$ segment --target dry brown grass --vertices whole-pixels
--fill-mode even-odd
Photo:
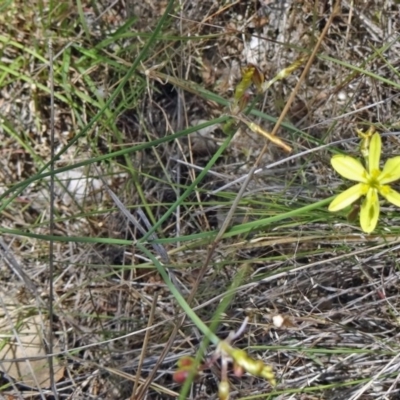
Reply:
[[[328,1],[182,1],[162,30],[163,40],[158,40],[110,106],[86,132],[88,127],[126,74],[165,10],[167,1],[85,2],[27,2],[14,0],[4,4],[0,17],[0,122],[2,229],[1,256],[3,349],[24,336],[23,321],[29,326],[30,318],[40,316],[42,335],[47,336],[49,287],[54,286],[54,350],[64,371],[54,382],[59,399],[166,399],[178,397],[181,388],[170,377],[181,355],[195,355],[204,336],[188,318],[179,326],[183,312],[150,259],[134,245],[196,178],[226,138],[218,126],[163,143],[154,141],[224,114],[227,108],[210,98],[184,86],[190,81],[229,100],[240,75],[240,64],[257,63],[269,79],[303,54],[311,53],[333,10]],[[342,216],[330,216],[324,208],[225,237],[211,246],[242,184],[234,182],[246,175],[260,156],[260,170],[249,184],[229,225],[234,226],[276,216],[328,197],[343,183],[331,172],[327,147],[299,156],[295,155],[340,140],[333,151],[358,152],[354,130],[374,124],[380,132],[395,132],[399,125],[399,6],[394,0],[341,2],[340,13],[334,19],[278,134],[295,149],[291,161],[281,149],[271,146],[261,155],[264,139],[241,128],[204,179],[156,232],[164,242],[147,242],[148,248],[162,259],[176,288],[187,298],[193,295],[191,307],[207,325],[219,317],[218,336],[223,338],[248,316],[251,322],[242,338],[236,344],[274,367],[279,383],[273,391],[265,381],[248,376],[239,379],[231,376],[231,399],[400,399],[399,356],[400,320],[399,211],[384,207],[380,232],[368,238]],[[95,161],[56,174],[55,272],[49,277],[49,178],[25,181],[38,174],[50,158],[50,83],[47,64],[49,36],[54,47],[56,153],[70,146],[56,162],[56,168],[68,167],[85,160]],[[4,371],[0,398],[54,398],[49,383],[39,384],[44,372],[27,372],[29,379],[7,369],[13,360],[3,356],[0,367]],[[255,107],[271,119],[251,118],[271,130],[301,75],[302,69],[274,85]],[[217,364],[192,385],[189,399],[216,399],[220,371]],[[245,267],[247,273],[223,315],[213,315],[236,275]],[[385,158],[399,153],[399,141],[395,133],[385,139]],[[99,175],[136,219],[136,226],[122,214]],[[19,356],[22,363],[34,362],[44,347],[42,337],[30,354]],[[145,146],[138,152],[114,155],[105,161],[100,157],[141,144]],[[22,192],[5,191],[22,182],[29,183]],[[275,327],[272,317],[283,316],[284,326]],[[280,165],[269,169],[271,163],[283,160]],[[128,34],[116,38],[119,29]]]

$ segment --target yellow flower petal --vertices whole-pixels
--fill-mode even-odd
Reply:
[[[364,194],[365,194],[368,188],[365,184],[361,183],[353,186],[338,195],[330,204],[328,209],[332,212],[338,211],[345,208],[350,205],[358,199]]]
[[[369,172],[371,175],[373,171],[378,170],[379,170],[379,166],[381,151],[381,138],[379,134],[380,133],[375,133],[372,137],[371,142],[370,140],[369,155],[369,159],[368,164]]]
[[[371,233],[375,228],[379,217],[380,209],[379,203],[378,194],[376,189],[369,189],[366,197],[361,206],[360,215],[360,224],[363,231],[367,233]]]
[[[357,160],[352,157],[344,155],[336,155],[331,158],[331,164],[334,169],[342,176],[350,180],[358,182],[362,182],[367,183],[367,172],[361,163]]]
[[[387,160],[382,171],[378,177],[379,183],[383,185],[389,183],[393,182],[399,179],[400,179],[400,158],[399,156]]]
[[[381,186],[379,190],[379,192],[386,200],[395,205],[399,207],[400,207],[400,193],[390,187],[391,186],[385,185],[387,186]]]

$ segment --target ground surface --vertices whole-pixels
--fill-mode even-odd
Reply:
[[[0,116],[1,276],[1,398],[52,398],[48,364],[44,357],[50,336],[53,340],[53,384],[61,399],[166,399],[178,397],[182,387],[171,380],[179,357],[197,354],[205,334],[184,313],[159,268],[166,268],[168,277],[206,325],[215,324],[216,334],[223,339],[248,317],[250,323],[235,344],[273,367],[279,385],[274,389],[264,380],[245,375],[240,379],[230,374],[231,399],[400,399],[400,326],[399,211],[384,202],[378,229],[370,236],[361,233],[357,218],[346,220],[346,212],[330,215],[327,202],[311,207],[350,185],[330,168],[331,155],[342,151],[356,156],[360,153],[356,130],[374,126],[383,136],[383,159],[399,154],[400,6],[395,0],[342,1],[335,17],[332,1],[175,1],[165,21],[161,20],[170,1],[29,2],[9,0],[0,5]],[[241,66],[256,64],[268,80],[302,56],[307,60],[318,45],[318,50],[303,81],[295,90],[306,63],[257,98],[253,87],[254,111],[248,118],[270,132],[288,102],[293,100],[277,133],[292,149],[291,155],[239,123],[233,138],[223,132],[235,86],[241,78]],[[190,386],[187,399],[216,399],[221,370],[217,362]],[[54,113],[55,188],[51,189],[48,163],[51,158],[51,114]],[[51,250],[50,194],[54,192],[55,242]],[[49,324],[50,285],[53,289],[54,322]],[[242,193],[244,181],[254,165],[258,168]],[[204,360],[211,356],[216,347],[209,345]],[[49,266],[49,251],[54,257],[53,272]],[[48,64],[53,57],[53,80]],[[283,318],[283,324],[275,324],[277,315]],[[56,99],[51,107],[51,87]],[[202,129],[186,129],[210,123]],[[156,225],[155,234],[145,236]]]

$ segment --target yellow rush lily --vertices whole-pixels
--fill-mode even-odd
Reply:
[[[350,205],[362,196],[366,196],[362,203],[360,213],[360,224],[363,231],[370,234],[376,227],[380,211],[378,193],[388,201],[396,206],[400,207],[400,193],[391,188],[388,184],[400,179],[400,156],[392,158],[387,160],[382,170],[379,167],[381,152],[381,139],[379,134],[376,133],[371,137],[368,155],[365,160],[367,168],[364,168],[360,161],[352,157],[344,155],[336,155],[332,157],[331,164],[335,171],[345,178],[359,183],[351,187],[340,194],[329,204],[329,211],[339,211]]]

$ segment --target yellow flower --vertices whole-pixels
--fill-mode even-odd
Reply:
[[[367,169],[357,160],[349,156],[343,155],[336,155],[332,157],[331,162],[333,168],[343,177],[359,183],[351,187],[336,197],[331,203],[329,207],[329,211],[338,211],[350,205],[362,196],[366,196],[362,203],[360,213],[360,224],[363,231],[370,234],[376,227],[380,211],[378,193],[392,204],[400,207],[400,193],[391,188],[388,184],[400,179],[400,156],[392,158],[387,160],[382,170],[380,170],[379,166],[381,151],[381,139],[379,134],[375,133],[371,138],[368,156],[366,160]]]

